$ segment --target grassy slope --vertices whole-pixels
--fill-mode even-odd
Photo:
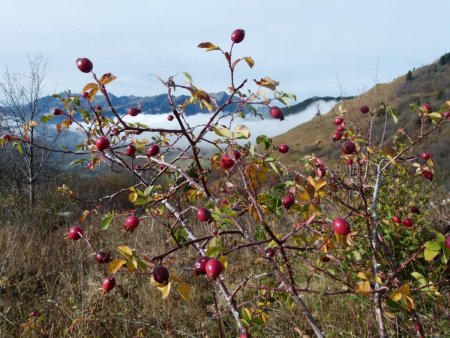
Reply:
[[[296,127],[274,139],[275,144],[288,143],[292,150],[292,154],[285,159],[293,164],[297,162],[299,156],[310,153],[323,157],[327,160],[330,165],[336,165],[341,153],[337,150],[340,144],[330,141],[336,127],[332,123],[340,104],[349,112],[345,120],[351,120],[358,125],[364,126],[368,120],[368,116],[362,115],[359,111],[359,107],[364,104],[372,108],[382,103],[390,105],[396,108],[399,114],[399,121],[396,126],[389,118],[387,125],[387,138],[399,128],[404,128],[410,133],[417,133],[419,127],[417,114],[407,109],[410,103],[430,103],[435,111],[450,108],[443,104],[450,99],[450,64],[442,65],[435,63],[416,69],[413,73],[413,79],[408,81],[404,75],[389,83],[378,84],[366,92],[350,100],[346,100],[337,105],[328,113]],[[450,139],[450,128],[445,128],[425,141],[418,147],[417,152],[424,149],[432,153],[436,164],[436,180],[444,184],[450,190],[450,154],[448,150]],[[379,119],[379,124],[375,125],[374,132],[375,138],[379,138],[382,133],[383,119]],[[323,141],[316,145],[319,140]],[[296,153],[298,156],[291,156]]]

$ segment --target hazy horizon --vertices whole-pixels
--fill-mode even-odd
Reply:
[[[269,76],[280,82],[280,90],[293,93],[301,100],[313,96],[357,95],[369,89],[377,82],[388,82],[412,69],[432,62],[449,51],[446,43],[450,35],[447,15],[450,11],[450,2],[431,0],[424,5],[423,1],[415,0],[407,2],[353,0],[337,3],[331,0],[312,2],[286,0],[276,5],[254,0],[243,1],[231,0],[226,2],[199,0],[194,3],[176,2],[151,2],[138,0],[125,6],[117,0],[112,0],[107,3],[81,0],[76,3],[45,0],[17,0],[4,3],[0,15],[0,28],[3,32],[0,59],[0,73],[8,66],[12,72],[27,72],[27,55],[41,54],[48,59],[44,95],[71,90],[78,93],[92,78],[76,70],[75,61],[79,56],[92,59],[96,74],[111,72],[119,78],[108,89],[115,95],[153,96],[165,92],[160,82],[149,74],[155,74],[165,79],[179,72],[190,71],[197,86],[209,92],[218,92],[226,90],[229,80],[225,58],[217,52],[206,53],[197,47],[199,42],[210,41],[226,49],[230,46],[230,35],[235,28],[243,28],[247,32],[244,41],[233,49],[236,57],[251,56],[255,61],[255,67],[250,71],[245,63],[237,67],[237,82]]]

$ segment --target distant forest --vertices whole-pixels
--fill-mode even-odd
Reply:
[[[309,98],[297,104],[293,105],[289,107],[283,108],[284,115],[294,114],[304,110],[309,106],[315,102],[320,101],[326,101],[326,102],[334,100],[337,101],[353,99],[356,96],[340,96],[336,97],[330,96],[315,96],[310,98]]]

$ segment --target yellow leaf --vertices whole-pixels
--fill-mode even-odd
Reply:
[[[279,84],[279,82],[275,81],[269,77],[263,77],[265,78],[261,78],[259,81],[255,80],[253,81],[258,85],[264,87],[265,87],[272,90],[276,90],[276,86],[280,85]]]
[[[133,256],[133,252],[131,248],[127,246],[119,246],[118,249],[119,253],[120,253],[126,257],[127,257],[127,259],[131,258]]]
[[[181,297],[186,301],[188,301],[190,298],[190,293],[192,289],[192,288],[189,284],[185,283],[181,283],[178,287],[177,290]]]
[[[369,281],[359,281],[361,282],[357,282],[355,286],[355,292],[358,293],[369,293],[373,290],[372,289],[370,285]]]
[[[218,49],[220,48],[215,45],[209,42],[203,42],[198,45],[199,48],[204,48],[208,49],[205,51],[209,52],[207,51],[220,50]]]
[[[382,280],[380,276],[377,276],[375,279],[375,280],[378,284],[382,284]]]
[[[163,284],[161,284],[155,281],[153,277],[150,277],[150,282],[152,286],[157,287],[163,286]]]
[[[138,194],[134,192],[132,192],[131,194],[130,192],[128,199],[129,197],[130,202],[133,203],[138,199]]]
[[[339,234],[336,232],[335,231],[335,236],[336,238],[338,243],[344,246],[348,245],[347,244],[347,235],[343,235]]]
[[[171,287],[171,283],[170,282],[166,284],[168,285],[161,286],[157,286],[157,287],[162,293],[162,299],[166,299],[168,296],[170,292]]]
[[[307,203],[311,203],[311,197],[306,189],[302,189],[300,193],[297,196],[300,201]]]
[[[181,284],[181,283],[185,283],[184,282],[178,275],[174,273],[170,273],[170,280]]]
[[[368,279],[364,272],[359,272],[358,274],[357,272],[357,277],[361,279],[366,280]]]
[[[108,272],[109,274],[113,274],[117,272],[121,267],[127,263],[127,261],[122,259],[114,259],[108,266]]]
[[[410,288],[408,284],[405,284],[401,286],[400,290],[403,295],[409,295],[410,293]]]
[[[244,57],[244,59],[247,63],[250,68],[253,68],[255,62],[254,61],[251,57]]]
[[[96,83],[89,83],[83,87],[82,92],[82,93],[87,92],[93,89],[98,89],[98,84]]]
[[[241,313],[242,311],[243,318],[249,320],[250,322],[252,318],[252,314],[251,311],[247,308],[242,308]]]
[[[397,302],[402,299],[403,296],[401,292],[399,291],[394,292],[391,296],[391,299],[396,302]]]
[[[107,73],[103,75],[102,76],[100,80],[99,80],[101,84],[105,85],[115,80],[116,78],[117,77],[111,74],[112,73]]]
[[[28,122],[28,126],[31,128],[36,127],[38,124],[38,122],[33,120],[31,120]]]
[[[95,96],[99,90],[98,85],[97,87],[92,89],[89,93],[89,97],[88,98],[89,102],[92,102],[94,100]]]
[[[409,311],[412,311],[414,308],[414,303],[413,299],[409,296],[407,296],[405,295],[406,307]]]
[[[263,312],[261,315],[261,318],[264,323],[267,323],[268,322],[268,318],[267,314]]]
[[[86,218],[89,214],[90,212],[89,210],[85,210],[84,212],[83,210],[82,216],[80,218],[80,223],[83,223]]]
[[[326,180],[322,179],[318,179],[320,180],[315,181],[315,185],[314,186],[316,191],[318,191],[324,187],[327,183],[326,184]]]
[[[312,176],[308,176],[307,181],[308,179],[309,184],[313,187],[317,186],[316,185],[316,184],[313,177]]]
[[[394,313],[386,311],[384,311],[384,313],[387,317],[391,319],[395,319],[396,317],[396,315]]]
[[[228,266],[228,258],[224,256],[220,256],[218,259],[222,264],[223,265],[223,269],[226,270]]]
[[[138,265],[137,261],[134,259],[133,259],[127,262],[127,268],[129,272],[132,272],[136,270]]]

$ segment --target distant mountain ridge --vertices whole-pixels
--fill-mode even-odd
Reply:
[[[450,53],[442,56],[432,64],[411,70],[389,83],[380,83],[353,99],[340,101],[330,112],[316,117],[310,121],[299,125],[287,132],[274,138],[275,144],[287,143],[291,149],[291,156],[287,159],[292,161],[292,165],[298,163],[298,158],[306,154],[313,153],[327,161],[332,167],[341,161],[339,147],[341,142],[332,142],[331,138],[336,126],[332,123],[340,106],[349,111],[346,119],[357,121],[364,126],[368,119],[359,112],[359,107],[366,104],[372,109],[386,103],[395,108],[398,114],[398,124],[393,123],[392,118],[388,120],[385,139],[387,139],[395,133],[398,128],[406,128],[410,134],[418,134],[420,127],[420,119],[417,113],[409,109],[410,104],[414,103],[420,105],[426,103],[431,104],[433,111],[449,111],[450,107],[446,103],[450,98]],[[436,164],[436,180],[443,184],[450,192],[450,154],[448,150],[450,146],[450,127],[442,128],[419,144],[413,152],[427,151],[431,153]],[[383,119],[379,119],[373,128],[373,135],[376,140],[382,137],[384,124]]]
[[[109,93],[109,97],[112,104],[119,114],[126,114],[127,110],[132,107],[136,107],[140,105],[143,114],[165,114],[171,112],[171,108],[166,94],[162,94],[158,95],[141,97],[132,95],[126,96],[119,96]],[[46,114],[50,113],[55,107],[62,107],[58,99],[52,96],[45,96],[38,101],[41,108],[41,113]],[[103,108],[107,115],[110,110],[105,98],[101,95],[97,95],[91,103],[94,107],[99,105]],[[197,105],[188,105],[184,112],[187,116],[199,113],[207,113],[208,109],[202,109]],[[224,92],[219,93],[213,93],[209,95],[216,99],[219,105],[223,104],[230,96]],[[174,96],[174,101],[176,105],[181,105],[191,96],[183,95],[178,96]],[[83,98],[81,102],[83,106],[88,106],[83,103]],[[62,93],[58,95],[64,96],[66,94]],[[228,110],[232,109],[231,105]]]

